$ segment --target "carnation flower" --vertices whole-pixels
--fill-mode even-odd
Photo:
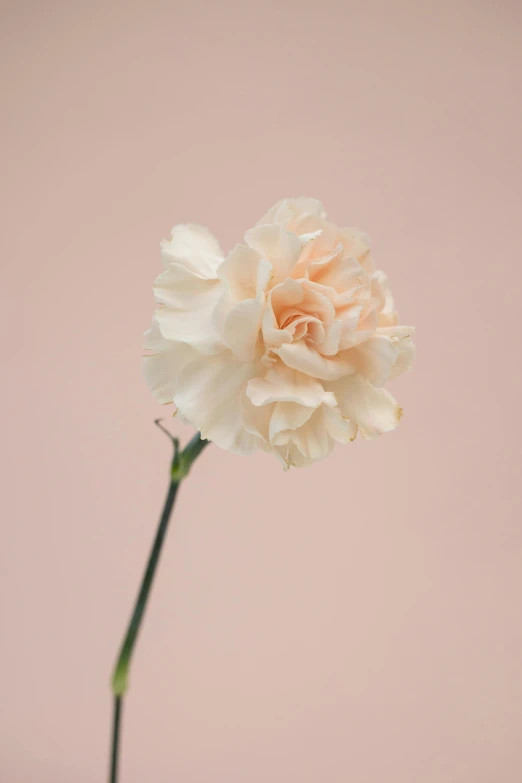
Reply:
[[[329,221],[320,201],[299,197],[277,203],[225,258],[213,234],[200,225],[178,225],[171,231],[171,239],[162,242],[161,251],[165,269],[155,281],[154,292],[157,305],[151,329],[146,333],[144,371],[152,392],[161,403],[174,403],[180,416],[199,430],[201,436],[232,452],[245,455],[261,449],[276,455],[285,465],[306,466],[329,455],[335,443],[348,444],[359,434],[368,439],[397,427],[402,410],[383,385],[410,367],[414,353],[411,327],[400,325],[385,273],[375,270],[368,236],[354,228],[339,228]]]

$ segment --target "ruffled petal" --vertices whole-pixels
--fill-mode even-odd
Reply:
[[[297,197],[299,198],[284,199],[278,202],[258,221],[257,226],[268,224],[276,224],[288,227],[292,226],[293,221],[305,215],[312,215],[322,219],[326,218],[326,213],[321,202],[316,199],[304,197]]]
[[[326,327],[332,322],[335,316],[335,307],[332,300],[331,294],[331,290],[319,284],[314,283],[303,279],[302,284],[305,294],[304,299],[300,307],[303,312],[320,317]]]
[[[213,326],[225,345],[232,350],[235,356],[245,361],[251,361],[262,351],[258,340],[265,304],[265,289],[272,271],[270,263],[256,252],[246,246],[238,245],[229,255],[219,269],[218,273],[224,289],[212,317]]]
[[[354,371],[349,363],[339,357],[329,359],[321,355],[315,348],[311,346],[303,339],[293,343],[285,344],[273,350],[282,360],[287,366],[315,378],[323,380],[333,380]]]
[[[272,403],[259,406],[254,405],[247,395],[245,388],[240,395],[240,403],[242,410],[242,418],[245,429],[250,433],[259,437],[268,447],[269,441],[269,430],[270,422],[276,403]]]
[[[358,286],[366,280],[367,274],[356,259],[351,257],[342,257],[338,252],[327,264],[313,265],[310,278],[315,282],[334,289],[339,294],[344,294]]]
[[[330,325],[326,331],[325,337],[321,344],[317,346],[320,353],[326,356],[332,356],[337,354],[339,350],[341,334],[342,332],[342,322],[339,320],[334,320]]]
[[[268,295],[262,321],[262,333],[264,342],[267,347],[278,347],[284,343],[292,341],[292,337],[291,332],[285,329],[280,329],[273,309],[272,300],[273,290]]]
[[[300,305],[304,300],[305,296],[305,292],[301,281],[288,278],[284,282],[280,283],[272,289],[269,295],[272,309],[278,323],[280,320],[281,310]]]
[[[153,317],[151,328],[144,333],[143,346],[144,349],[149,352],[158,352],[167,350],[171,346],[171,341],[167,340],[161,333],[157,320]]]
[[[400,342],[397,338],[375,333],[367,340],[343,354],[348,362],[365,378],[375,386],[382,387],[389,378],[399,355]]]
[[[339,350],[344,350],[354,345],[360,340],[368,338],[369,334],[364,332],[358,336],[358,330],[360,319],[363,309],[362,305],[352,304],[337,311],[336,318],[340,320],[341,326],[339,341]]]
[[[272,273],[271,265],[255,250],[245,245],[238,244],[228,255],[218,269],[218,277],[225,283],[232,301],[238,302],[258,296],[260,292],[264,291]]]
[[[269,440],[272,445],[285,445],[293,436],[294,431],[303,426],[310,418],[314,413],[314,408],[307,407],[293,402],[277,402],[272,413],[269,425]]]
[[[323,408],[316,410],[310,418],[300,427],[291,433],[291,439],[301,454],[308,460],[317,461],[323,459],[331,453],[334,443],[325,426]]]
[[[230,348],[236,357],[245,361],[252,361],[258,353],[262,352],[262,347],[258,345],[258,338],[264,307],[263,302],[256,299],[250,299],[235,305],[225,318],[221,335],[225,345]]]
[[[345,249],[346,255],[355,258],[359,263],[367,272],[372,273],[374,269],[373,259],[371,253],[371,240],[367,234],[355,228],[339,229],[339,237]]]
[[[286,471],[291,467],[309,467],[313,465],[314,461],[310,459],[306,459],[292,441],[290,441],[285,446],[273,447],[272,451],[279,459]]]
[[[162,334],[166,339],[184,342],[194,347],[201,353],[209,355],[220,351],[223,346],[212,324],[212,314],[220,295],[219,280],[204,278],[186,266],[176,262],[171,264],[155,281],[154,290],[155,297],[160,306],[156,311],[155,316]]]
[[[326,392],[322,384],[317,380],[288,367],[279,362],[275,367],[269,370],[264,377],[259,377],[251,379],[246,388],[246,395],[255,406],[263,406],[275,402],[282,402],[297,403],[303,406],[315,408],[324,403],[332,406],[336,404],[334,395],[330,392]]]
[[[221,447],[238,454],[250,454],[262,445],[260,438],[247,431],[243,422],[240,399],[248,381],[260,374],[259,362],[245,362],[238,360],[227,350],[215,356],[197,358],[185,366],[179,375],[174,400],[180,411],[201,433],[203,438],[209,439]]]
[[[341,313],[349,317],[357,318],[357,325],[355,329],[352,328],[352,324],[346,324],[340,342],[340,350],[344,350],[359,344],[368,339],[375,331],[377,324],[379,300],[368,295],[366,290],[366,296],[362,295],[358,296],[355,304],[351,304],[344,308],[338,310],[337,316],[342,318]]]
[[[357,426],[354,420],[343,417],[339,409],[337,408],[323,408],[323,415],[324,425],[329,435],[336,441],[342,444],[347,444],[354,440],[357,434]]]
[[[327,384],[328,389],[333,391],[338,401],[340,411],[343,416],[355,422],[360,430],[363,437],[370,439],[396,428],[402,415],[402,410],[391,394],[384,389],[374,387],[371,383],[357,373]]]
[[[299,237],[278,225],[267,225],[258,226],[246,232],[245,237],[248,246],[270,262],[273,270],[273,283],[276,284],[291,275],[302,251],[303,243]]]
[[[207,228],[194,224],[181,224],[173,227],[170,240],[163,240],[160,245],[163,262],[167,267],[174,262],[183,264],[205,277],[210,278],[215,277],[217,268],[223,259],[223,254],[218,242]]]
[[[197,352],[187,344],[166,340],[161,334],[157,322],[153,321],[151,329],[145,333],[144,348],[151,352],[143,357],[143,372],[147,383],[151,391],[158,401],[163,404],[172,403],[179,374],[188,363],[198,356]]]
[[[391,369],[390,375],[390,379],[395,378],[410,369],[415,356],[415,347],[412,336],[414,333],[414,327],[402,326],[390,326],[376,329],[376,334],[381,335],[385,335],[397,341],[398,353],[395,363]]]
[[[281,320],[280,316],[283,308],[297,307],[304,299],[305,295],[302,285],[299,281],[288,278],[283,282],[274,287],[269,293],[266,300],[266,306],[262,322],[262,331],[264,341],[267,347],[277,347],[286,342],[292,342],[292,333],[286,329],[280,327]]]
[[[395,308],[393,296],[390,289],[387,275],[381,271],[377,271],[372,275],[371,288],[372,296],[379,300],[377,320],[377,326],[382,327],[395,326],[398,321],[398,316]]]

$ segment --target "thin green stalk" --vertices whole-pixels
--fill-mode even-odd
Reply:
[[[114,696],[113,728],[110,769],[110,783],[116,783],[118,775],[119,747],[119,741],[121,730],[121,722],[122,700],[122,696]]]
[[[173,443],[174,453],[171,465],[169,488],[153,544],[134,607],[115,667],[112,680],[112,689],[114,696],[114,710],[109,783],[117,783],[123,697],[128,688],[128,677],[133,652],[147,603],[178,489],[183,479],[187,476],[192,464],[209,442],[200,438],[199,433],[194,436],[183,451],[179,452],[179,443],[157,420],[156,424],[169,436]]]

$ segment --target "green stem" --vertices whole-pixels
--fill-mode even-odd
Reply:
[[[128,678],[130,665],[135,643],[138,635],[156,570],[174,504],[180,483],[187,476],[192,464],[209,442],[200,438],[199,433],[195,435],[182,452],[179,451],[179,444],[157,420],[156,424],[170,436],[174,446],[174,454],[171,465],[169,488],[153,544],[129,624],[119,653],[112,680],[112,689],[114,696],[114,709],[110,775],[110,783],[117,783],[121,715],[124,695],[128,688]]]
[[[122,700],[122,696],[114,696],[114,703],[113,726],[110,775],[110,783],[116,783],[118,775],[119,745],[119,740],[121,729],[121,720]]]

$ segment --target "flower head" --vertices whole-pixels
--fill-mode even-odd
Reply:
[[[411,328],[399,325],[386,275],[374,269],[368,236],[354,228],[340,229],[328,220],[320,201],[299,197],[277,203],[225,258],[211,232],[199,225],[178,225],[160,247],[165,269],[155,281],[154,292],[157,305],[151,329],[146,333],[144,371],[151,390],[161,403],[175,403],[182,418],[197,427],[203,437],[232,452],[246,455],[260,448],[273,453],[286,465],[304,466],[328,456],[335,442],[348,443],[359,433],[367,439],[396,428],[402,412],[392,395],[383,388],[386,382],[410,367],[414,353]]]

